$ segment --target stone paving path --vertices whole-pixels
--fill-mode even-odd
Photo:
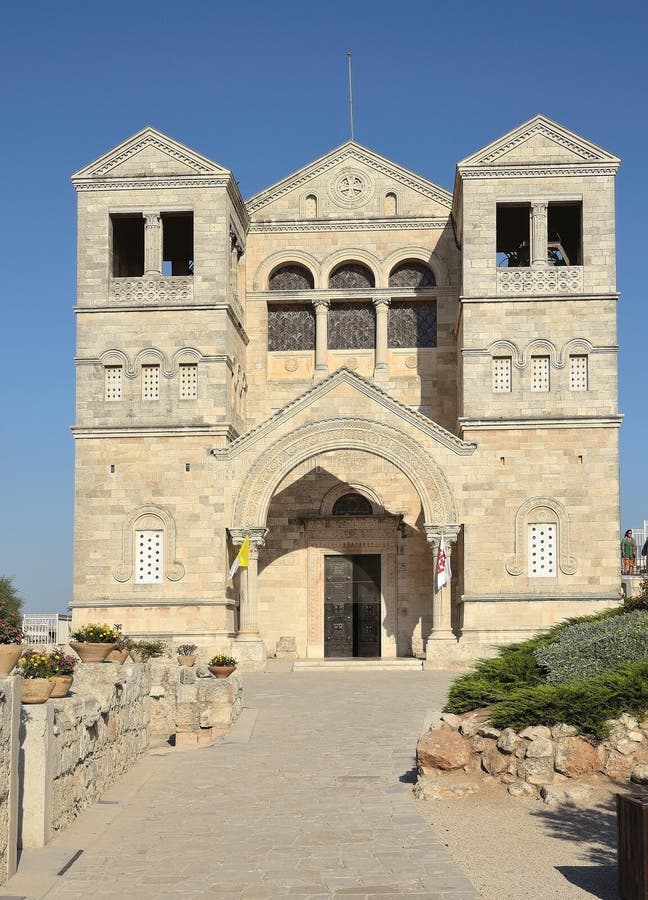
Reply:
[[[0,896],[77,900],[81,898],[258,898],[426,898],[430,900],[475,900],[478,895],[414,807],[411,797],[415,744],[426,716],[438,711],[452,676],[443,672],[321,672],[245,674],[244,679],[244,713],[229,736],[210,747],[189,751],[158,750],[148,755],[94,807],[43,850],[24,854],[18,874],[0,891]],[[84,851],[62,874],[58,874],[80,849]]]

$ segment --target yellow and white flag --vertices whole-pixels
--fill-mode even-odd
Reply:
[[[232,563],[229,572],[229,578],[233,578],[234,575],[240,567],[248,568],[249,562],[249,536],[246,536],[237,555]]]

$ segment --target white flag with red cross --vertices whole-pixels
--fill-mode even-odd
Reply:
[[[443,534],[440,541],[437,568],[437,586],[439,590],[447,583],[449,583],[452,575],[451,571],[450,562],[446,553],[445,540]]]

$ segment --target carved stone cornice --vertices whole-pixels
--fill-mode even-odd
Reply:
[[[558,176],[615,176],[619,164],[599,165],[580,164],[576,165],[558,165],[554,166],[540,165],[509,166],[498,166],[482,168],[478,167],[461,169],[461,177],[465,179],[492,178],[526,178],[539,177],[554,178]]]
[[[77,191],[103,191],[138,190],[144,189],[153,190],[168,188],[194,188],[217,187],[228,187],[231,176],[224,177],[207,175],[203,176],[177,176],[143,177],[134,177],[99,180],[92,179],[75,181],[74,185]]]
[[[275,221],[271,222],[258,221],[251,223],[249,233],[267,234],[288,233],[367,231],[378,231],[441,230],[449,225],[449,217],[437,218],[425,218],[417,219],[396,217],[388,219],[349,220],[345,219],[331,220],[288,221],[279,223]]]

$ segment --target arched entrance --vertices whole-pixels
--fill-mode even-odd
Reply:
[[[243,639],[252,639],[251,623],[270,652],[281,637],[294,636],[299,657],[321,658],[338,655],[395,657],[422,651],[432,623],[432,594],[435,568],[427,528],[456,520],[454,502],[443,473],[417,442],[391,426],[359,419],[334,419],[302,426],[268,447],[249,468],[235,504],[235,524],[229,531],[236,543],[249,534],[257,552],[251,554],[247,591],[241,599]],[[256,624],[245,617],[245,608],[256,607]]]

